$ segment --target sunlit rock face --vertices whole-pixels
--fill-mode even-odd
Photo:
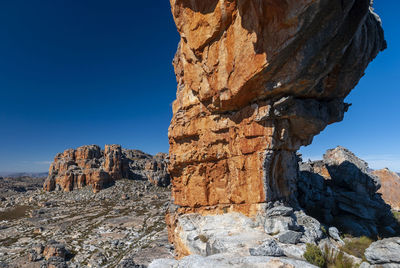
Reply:
[[[144,180],[148,180],[155,185],[162,186],[168,186],[170,182],[170,178],[167,169],[167,155],[162,153],[152,156],[137,150],[130,150],[124,149],[119,145],[106,145],[103,151],[98,145],[88,145],[73,149],[68,149],[61,153],[57,154],[49,169],[49,174],[43,186],[44,190],[49,191],[60,190],[69,192],[90,185],[95,193],[112,184],[117,180],[121,179]]]
[[[341,121],[348,107],[343,100],[357,84],[368,64],[386,46],[379,18],[371,9],[369,0],[181,0],[171,0],[172,13],[181,38],[174,61],[174,66],[178,84],[177,98],[173,105],[173,117],[169,130],[170,152],[170,164],[169,169],[173,184],[172,191],[177,211],[167,217],[172,231],[174,219],[180,213],[197,212],[203,214],[208,214],[237,211],[249,216],[257,214],[264,202],[291,199],[296,191],[297,165],[295,153],[301,146],[310,144],[314,136],[321,132],[328,124]]]
[[[379,193],[381,193],[383,198],[387,204],[389,204],[392,208],[394,210],[400,211],[400,177],[397,173],[393,172],[386,168],[372,172],[374,175],[378,176],[381,182],[381,188],[379,189]]]

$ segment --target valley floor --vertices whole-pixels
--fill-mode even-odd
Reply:
[[[65,258],[66,262],[61,264],[70,267],[124,267],[124,263],[147,264],[156,258],[173,258],[173,249],[168,242],[164,217],[170,198],[170,189],[155,187],[148,182],[127,180],[120,180],[113,186],[95,194],[88,188],[68,193],[58,192],[45,192],[39,189],[22,192],[11,190],[0,196],[0,267],[40,267],[44,264],[47,266],[45,253],[33,252],[39,248],[43,248],[47,245],[56,243],[65,246],[68,253]]]

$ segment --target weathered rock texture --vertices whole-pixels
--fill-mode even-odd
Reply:
[[[371,11],[370,0],[304,0],[300,1],[288,0],[170,0],[174,19],[181,37],[174,64],[178,84],[177,99],[173,105],[173,118],[169,130],[170,152],[170,162],[169,170],[172,178],[174,203],[179,206],[177,214],[190,212],[215,213],[234,210],[251,216],[259,212],[261,203],[278,199],[290,199],[296,191],[297,164],[295,152],[303,145],[310,144],[313,138],[329,124],[340,121],[348,107],[343,100],[357,84],[369,62],[386,47],[379,17]],[[171,214],[167,218],[172,230],[177,219]]]
[[[357,157],[347,149],[340,146],[334,149],[328,150],[321,161],[317,161],[300,163],[300,174],[298,182],[298,199],[301,206],[310,214],[327,224],[339,227],[342,231],[356,236],[365,235],[372,237],[394,235],[399,229],[398,224],[391,212],[391,207],[383,200],[381,194],[377,191],[381,188],[381,183],[378,177],[369,172],[368,164],[364,161]]]
[[[255,204],[269,200],[289,196],[293,192],[296,164],[294,153],[302,145],[309,144],[314,136],[331,123],[341,121],[348,106],[342,100],[357,83],[367,65],[385,45],[379,19],[370,11],[369,1],[204,1],[175,0],[171,2],[174,18],[181,36],[181,41],[174,62],[178,83],[177,99],[173,106],[174,114],[169,133],[170,141],[171,174],[173,178],[173,192],[176,204],[185,207],[211,206],[221,204]]]
[[[104,151],[97,145],[81,146],[76,149],[69,149],[61,153],[57,154],[49,170],[49,175],[43,186],[45,190],[50,191],[57,190],[70,191],[81,188],[87,185],[91,185],[96,192],[111,184],[115,181],[123,178],[128,179],[148,180],[154,184],[160,186],[167,186],[169,183],[169,175],[167,171],[167,154],[158,153],[155,157],[137,150],[129,150],[123,149],[118,145],[106,145]]]
[[[380,177],[379,178],[381,182],[381,187],[378,192],[382,194],[382,197],[385,201],[388,204],[395,210],[400,211],[400,177],[397,173],[393,172],[386,168],[385,169],[373,171],[372,173],[378,177]]]
[[[400,254],[399,256],[400,248],[400,236],[391,238],[380,240],[371,244],[370,247],[366,249],[365,254],[366,259],[372,264],[377,265],[377,267],[400,267]]]
[[[241,268],[245,267],[254,268],[294,268],[298,267],[305,268],[317,268],[317,266],[312,265],[304,261],[295,259],[258,256],[248,256],[244,257],[231,254],[218,254],[206,257],[196,255],[188,256],[179,261],[168,259],[159,259],[152,262],[149,266],[149,268],[202,268],[207,267],[230,268]]]

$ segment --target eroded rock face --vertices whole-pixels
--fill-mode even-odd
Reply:
[[[179,207],[166,218],[173,230],[179,214],[195,212],[206,214],[238,211],[250,216],[258,213],[262,203],[279,199],[292,199],[296,191],[297,163],[295,152],[303,145],[310,144],[314,136],[320,132],[329,124],[340,121],[349,106],[342,101],[358,82],[369,62],[386,47],[379,17],[372,12],[369,0],[336,1],[320,0],[285,1],[277,0],[260,1],[252,0],[170,0],[174,19],[181,37],[174,64],[178,85],[177,98],[173,105],[173,117],[169,130],[170,152],[170,173],[172,177],[174,203]]]
[[[298,199],[301,205],[310,214],[316,217],[323,222],[340,228],[343,232],[358,236],[365,235],[371,237],[394,235],[400,230],[398,225],[391,212],[391,208],[380,195],[378,191],[385,182],[381,182],[378,177],[369,171],[368,164],[347,149],[340,146],[334,149],[328,150],[321,161],[304,162],[300,163],[300,174],[298,182]]]
[[[178,84],[177,98],[173,106],[174,114],[169,131],[171,164],[170,171],[173,178],[173,192],[175,204],[185,207],[197,207],[224,204],[254,204],[288,196],[293,192],[296,167],[294,153],[300,146],[310,144],[313,137],[331,123],[341,121],[348,106],[342,100],[357,83],[369,63],[385,45],[379,20],[370,10],[369,1],[214,1],[171,0],[172,10],[181,37],[181,41],[174,62]]]
[[[57,154],[49,170],[49,175],[43,186],[46,191],[60,190],[67,191],[71,191],[75,189],[79,189],[87,185],[91,185],[96,192],[111,184],[115,181],[123,178],[130,179],[148,180],[154,184],[160,186],[165,186],[169,185],[169,175],[167,169],[167,154],[158,153],[155,157],[137,150],[129,150],[123,149],[118,145],[106,145],[103,151],[98,145],[90,145],[80,147],[76,149],[69,149],[59,154]]]
[[[372,173],[378,177],[380,177],[379,178],[381,182],[381,187],[378,192],[382,194],[382,197],[385,201],[388,204],[395,210],[400,211],[400,177],[397,173],[393,172],[386,168],[385,169],[373,171]]]

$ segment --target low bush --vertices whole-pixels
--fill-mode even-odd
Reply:
[[[326,264],[326,262],[325,257],[323,253],[319,248],[318,246],[311,244],[307,244],[306,246],[306,250],[303,256],[306,260],[308,262],[319,267],[324,268]]]
[[[393,215],[400,224],[400,212],[396,211],[392,211]]]

